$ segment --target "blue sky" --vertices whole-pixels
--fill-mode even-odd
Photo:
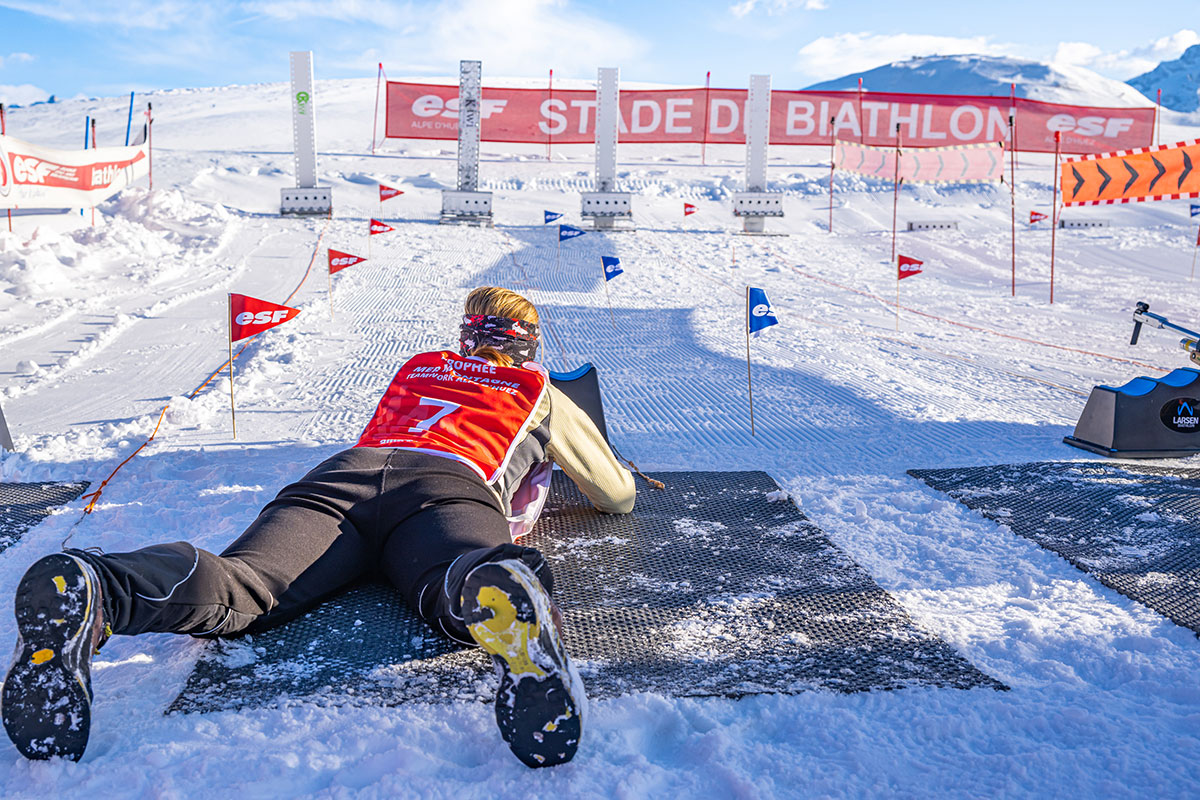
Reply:
[[[971,52],[1074,63],[1124,81],[1200,42],[1196,0],[1158,0],[1150,13],[1132,13],[1126,3],[1016,0],[1000,3],[934,0],[897,2],[850,0],[697,0],[685,3],[642,0],[451,0],[447,2],[339,0],[205,0],[0,0],[0,101],[25,104],[54,93],[60,97],[118,95],[133,90],[286,81],[288,50],[314,50],[318,78],[373,77],[380,60],[391,77],[456,74],[458,59],[481,58],[485,75],[538,77],[552,67],[558,77],[594,77],[596,66],[619,66],[624,80],[700,85],[711,69],[714,85],[744,86],[750,73],[770,73],[775,87],[795,88],[911,56]]]

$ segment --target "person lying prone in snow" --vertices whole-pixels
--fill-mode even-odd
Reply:
[[[553,462],[558,464],[600,512],[625,514],[636,502],[633,478],[620,464],[590,418],[550,383],[546,370],[535,361],[539,338],[537,310],[528,300],[504,288],[482,287],[467,296],[458,350],[418,353],[401,366],[355,445],[329,458],[277,494],[240,537],[218,556],[183,542],[153,545],[133,552],[106,554],[70,549],[35,561],[20,581],[15,601],[19,640],[0,698],[4,728],[20,752],[30,759],[82,758],[90,734],[91,658],[110,635],[164,632],[213,637],[257,632],[292,620],[368,573],[379,573],[399,589],[412,609],[439,634],[489,652],[501,679],[494,709],[501,734],[520,760],[533,768],[569,762],[578,748],[586,697],[563,644],[561,615],[553,602],[551,569],[538,551],[514,542],[532,528],[546,500]]]

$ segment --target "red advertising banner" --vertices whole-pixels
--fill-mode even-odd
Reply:
[[[1015,105],[1016,138],[1021,150],[1054,153],[1054,132],[1062,133],[1062,153],[1087,154],[1149,146],[1155,117],[1155,108],[1110,108],[1075,106],[1005,97],[856,92],[773,91],[771,102],[771,145],[829,145],[832,138],[882,146],[894,144],[897,125],[906,147],[930,147],[1008,141],[1008,118]],[[619,141],[629,143],[683,143],[744,144],[747,91],[739,89],[621,90]],[[482,140],[521,143],[592,143],[596,108],[595,92],[589,90],[538,89],[482,88]],[[456,139],[458,86],[387,82],[385,135],[390,138]]]
[[[0,208],[15,208],[84,207],[97,204],[149,173],[149,152],[146,144],[126,147],[93,148],[88,150],[68,151],[42,147],[9,136],[0,136]]]

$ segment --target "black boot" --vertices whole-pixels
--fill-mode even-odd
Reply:
[[[9,738],[27,759],[46,759],[58,756],[78,761],[83,755],[89,737],[91,700],[90,669],[92,656],[106,637],[98,575],[86,561],[64,552],[43,557],[29,568],[19,584],[15,599],[18,639],[15,656],[0,694],[0,715]]]
[[[582,682],[567,656],[560,632],[561,615],[533,571],[522,561],[511,559],[479,565],[465,578],[462,594],[463,621],[474,640],[492,656],[500,681],[494,708],[501,734],[516,756],[529,767],[551,767],[571,760],[578,747],[582,729],[582,715],[586,700]]]

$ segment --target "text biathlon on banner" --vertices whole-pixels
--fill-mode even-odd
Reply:
[[[148,174],[149,170],[149,149],[145,143],[127,147],[109,147],[84,150],[61,150],[42,147],[8,136],[0,136],[0,209],[31,208],[69,208],[94,206]]]
[[[775,91],[771,95],[770,143],[774,145],[829,145],[833,138],[880,146],[895,144],[897,124],[905,146],[930,147],[1008,141],[1008,117],[1015,103],[1008,97],[868,92]],[[619,141],[629,143],[680,143],[745,144],[746,89],[699,89],[621,90]],[[1063,154],[1102,153],[1151,145],[1156,109],[1074,106],[1016,98],[1016,144],[1018,151],[1055,152],[1054,132],[1061,133]],[[530,143],[593,143],[596,112],[596,94],[592,91],[483,87],[481,108],[483,141]],[[387,82],[387,138],[457,139],[458,86],[452,85]]]

